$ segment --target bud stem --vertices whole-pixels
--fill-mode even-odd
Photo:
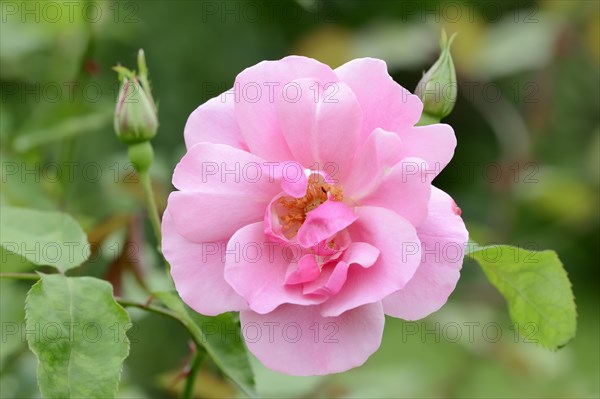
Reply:
[[[152,188],[150,175],[148,171],[139,173],[140,179],[141,184],[146,198],[148,211],[151,222],[154,232],[156,238],[158,243],[157,246],[159,253],[162,253],[160,248],[162,240],[161,229],[161,224]]]
[[[149,141],[144,142],[131,144],[128,147],[128,156],[139,176],[140,180],[146,199],[148,212],[157,242],[157,248],[160,254],[162,249],[160,248],[162,240],[161,229],[161,225],[157,207],[152,189],[151,180],[149,172],[154,156],[153,148]]]
[[[438,117],[425,112],[423,112],[420,119],[417,123],[416,126],[423,126],[435,124],[440,123],[441,119]]]
[[[194,397],[194,387],[196,380],[197,374],[199,371],[206,356],[206,351],[200,346],[196,345],[195,353],[192,355],[193,357],[191,366],[187,376],[186,381],[182,395],[182,398],[186,399],[190,399]]]

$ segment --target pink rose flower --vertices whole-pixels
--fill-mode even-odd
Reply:
[[[179,190],[171,193],[163,219],[163,250],[180,296],[192,309],[209,316],[229,311],[240,311],[241,328],[249,350],[270,369],[294,375],[314,375],[341,372],[362,364],[380,345],[386,315],[415,321],[441,308],[457,283],[468,236],[458,208],[449,195],[431,185],[432,180],[451,159],[457,142],[452,127],[442,124],[416,127],[423,108],[421,101],[391,79],[384,61],[366,58],[354,60],[334,70],[310,58],[293,56],[277,61],[264,61],[239,73],[233,89],[204,103],[191,114],[184,131],[187,152],[174,171],[173,184]]]

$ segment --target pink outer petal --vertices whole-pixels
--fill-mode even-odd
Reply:
[[[248,149],[234,115],[234,96],[227,94],[223,94],[209,100],[194,110],[187,120],[184,131],[184,136],[187,149],[198,143],[205,142],[225,144],[242,149]]]
[[[402,141],[403,145],[402,157],[417,157],[425,160],[428,166],[428,174],[434,177],[438,175],[451,160],[453,156],[457,141],[453,130],[448,124],[433,124],[433,125],[414,127],[397,131]]]
[[[306,215],[306,219],[298,231],[297,238],[297,242],[305,248],[309,248],[318,244],[322,241],[328,239],[354,222],[357,218],[356,214],[346,204],[336,201],[328,200]]]
[[[358,149],[353,162],[353,167],[350,174],[342,183],[346,196],[354,198],[362,198],[372,191],[378,186],[386,173],[401,160],[402,143],[399,137],[396,133],[386,131],[378,128],[373,131],[369,136],[366,142]]]
[[[262,363],[273,370],[292,375],[321,375],[342,372],[363,364],[380,346],[385,320],[380,302],[359,307],[344,313],[337,317],[321,317],[318,306],[305,306],[283,305],[270,313],[262,315],[251,311],[241,311],[240,316],[242,331],[248,348]]]
[[[337,77],[328,66],[306,57],[290,56],[277,61],[264,61],[243,71],[238,75],[234,86],[235,94],[235,114],[243,136],[248,146],[252,152],[270,161],[279,161],[293,159],[281,132],[275,106],[275,100],[283,96],[282,89],[287,85],[297,79],[312,78],[319,80],[322,84],[337,81]]]
[[[379,250],[380,254],[376,262],[370,268],[354,267],[349,269],[346,283],[341,291],[321,305],[322,316],[336,316],[346,311],[368,303],[376,302],[404,287],[413,276],[420,262],[420,242],[414,227],[405,219],[394,212],[383,208],[371,207],[361,207],[356,209],[359,219],[347,228],[354,242],[366,242],[371,244]]]
[[[276,99],[276,105],[278,117],[283,135],[294,158],[308,168],[319,170],[325,169],[330,170],[335,168],[333,179],[342,179],[350,170],[362,124],[362,111],[354,95],[348,86],[343,83],[334,83],[324,86],[316,79],[302,79],[292,82],[294,93],[300,93],[292,100],[283,96]]]
[[[257,156],[246,151],[235,148],[228,145],[208,143],[200,143],[190,148],[177,165],[174,172],[173,179],[174,186],[180,190],[200,192],[237,193],[251,193],[270,198],[281,190],[279,184],[274,184],[276,176],[270,176],[267,162]],[[276,175],[277,166],[270,167]]]
[[[205,243],[226,240],[236,231],[243,226],[263,219],[268,200],[255,197],[245,197],[241,195],[232,195],[228,193],[212,193],[177,191],[171,193],[168,199],[168,207],[178,231],[189,240],[198,243]]]
[[[382,207],[392,210],[410,222],[415,226],[419,226],[426,218],[431,190],[431,180],[434,175],[427,175],[427,165],[424,160],[417,158],[405,158],[388,172],[383,175],[379,184],[371,189],[372,191],[363,198],[352,199],[353,201],[361,205]]]
[[[464,251],[468,238],[468,233],[456,205],[450,196],[441,190],[434,187],[430,202],[428,219],[418,228],[418,235],[422,242],[422,262],[414,276],[403,289],[385,298],[383,302],[386,314],[408,320],[415,320],[420,319],[441,308],[455,287],[459,277],[459,272],[462,266]]]
[[[247,152],[226,145],[207,143],[200,143],[191,148],[176,167],[173,178],[173,184],[182,191],[174,192],[169,196],[168,205],[171,216],[180,234],[192,242],[205,243],[226,240],[239,228],[262,219],[266,208],[270,201],[281,189],[279,184],[264,169],[264,160]]]
[[[263,222],[248,225],[237,231],[228,242],[225,264],[225,279],[233,288],[236,292],[246,299],[251,309],[261,314],[270,312],[281,304],[290,303],[305,305],[318,304],[325,299],[303,295],[301,285],[285,285],[286,272],[290,263],[298,261],[302,255],[298,246],[292,247],[285,247],[273,242],[267,242],[263,230]]]
[[[386,63],[382,60],[370,58],[354,59],[334,70],[340,80],[348,85],[355,94],[362,108],[364,117],[361,137],[363,142],[376,127],[396,132],[413,126],[420,118],[423,106],[419,98],[408,91],[395,82],[388,73]]]
[[[171,268],[171,273],[178,293],[187,304],[196,311],[205,315],[213,316],[225,312],[247,309],[247,302],[234,291],[224,279],[224,254],[225,242],[205,244],[199,244],[188,241],[178,233],[168,211],[163,214],[162,229],[163,234],[162,245],[162,251]]]

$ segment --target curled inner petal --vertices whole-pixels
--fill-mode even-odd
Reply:
[[[335,201],[343,201],[343,192],[341,188],[327,182],[323,176],[317,173],[312,173],[308,179],[308,184],[305,196],[300,198],[296,198],[285,196],[281,196],[274,204],[275,211],[281,224],[281,232],[286,238],[290,239],[296,236],[300,228],[305,221],[307,214],[329,199]]]

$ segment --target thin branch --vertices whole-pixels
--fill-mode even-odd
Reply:
[[[195,353],[193,355],[192,363],[189,371],[187,376],[182,396],[183,399],[189,399],[193,398],[194,386],[196,381],[196,377],[199,371],[206,356],[206,351],[202,347],[198,347],[196,343]]]
[[[41,277],[37,274],[33,273],[0,273],[0,278],[7,278],[23,280],[39,280],[40,278]]]
[[[154,313],[169,317],[177,321],[183,325],[187,328],[187,327],[183,320],[180,319],[178,315],[165,308],[158,306],[151,305],[133,301],[117,297],[115,299],[121,306],[126,307],[132,307],[137,308]]]

